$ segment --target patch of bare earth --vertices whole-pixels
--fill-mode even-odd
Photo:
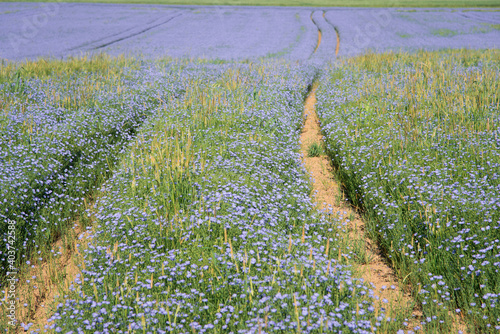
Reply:
[[[28,267],[22,269],[21,278],[19,284],[19,299],[17,317],[19,323],[32,324],[28,332],[34,331],[45,332],[49,324],[48,320],[54,313],[55,306],[71,291],[70,287],[74,284],[77,275],[81,273],[81,266],[83,263],[83,251],[88,245],[90,240],[88,231],[84,232],[77,220],[74,228],[70,231],[62,238],[55,242],[52,247],[52,251],[46,259],[41,259],[37,258],[33,259]],[[26,333],[20,325],[14,333]],[[58,254],[58,256],[53,256],[53,254]]]
[[[315,48],[314,53],[316,52],[319,47],[319,46],[321,43],[322,38],[322,34],[321,30],[318,29],[318,39],[317,44]]]
[[[415,304],[407,290],[409,288],[399,282],[391,267],[387,265],[376,244],[365,236],[365,224],[362,218],[345,202],[340,185],[334,179],[334,173],[329,159],[325,154],[318,157],[308,157],[307,149],[311,143],[321,143],[322,137],[319,121],[314,107],[316,100],[315,96],[316,86],[314,86],[305,102],[304,114],[305,122],[301,136],[301,148],[306,168],[313,178],[314,200],[320,210],[336,212],[341,222],[347,222],[348,229],[345,237],[349,248],[363,247],[356,252],[363,258],[355,259],[355,271],[359,273],[364,280],[372,283],[374,294],[379,297],[375,305],[375,312],[379,313],[383,307],[386,311],[386,315],[392,318],[397,315],[390,313],[408,314],[412,313],[413,318],[409,319],[407,329],[412,329],[419,325],[417,319],[421,317],[421,312],[413,308]]]
[[[338,56],[340,44],[340,36],[337,30],[338,29],[335,29],[337,42],[335,51],[335,55]]]

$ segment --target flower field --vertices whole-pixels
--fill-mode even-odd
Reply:
[[[17,333],[497,333],[500,329],[500,98],[499,10],[463,9],[340,8],[183,6],[0,3],[0,57],[0,85],[0,220],[0,321],[0,333]],[[373,276],[391,275],[390,286],[377,286],[365,273],[371,269]],[[341,189],[318,195],[317,183]],[[313,173],[309,161],[331,162],[333,169],[317,165]],[[314,172],[324,173],[319,183],[312,179]]]
[[[309,196],[310,186],[298,152],[298,138],[302,124],[303,99],[315,73],[313,67],[292,67],[285,63],[214,66],[186,64],[177,80],[184,84],[183,95],[175,96],[169,88],[173,70],[179,64],[172,62],[151,70],[139,70],[136,74],[151,85],[150,92],[142,92],[144,98],[156,99],[159,91],[163,92],[165,104],[159,104],[121,152],[112,177],[105,183],[95,206],[95,234],[85,256],[84,268],[64,302],[60,304],[52,318],[56,332],[126,332],[130,331],[167,332],[260,331],[300,331],[309,332],[335,330],[366,332],[382,325],[374,313],[372,296],[368,285],[353,277],[345,259],[350,255],[339,252],[338,226],[313,209]]]
[[[420,9],[388,8],[380,9],[366,8],[360,9],[347,8],[326,11],[325,19],[335,26],[341,38],[339,54],[345,56],[354,56],[363,54],[368,50],[375,52],[398,51],[437,50],[444,48],[468,48],[472,49],[485,48],[498,48],[500,37],[499,22],[500,24],[500,11],[493,9],[489,10],[459,9],[442,8],[438,9]]]

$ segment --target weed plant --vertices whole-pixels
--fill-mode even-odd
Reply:
[[[316,157],[320,156],[323,152],[321,145],[321,144],[320,144],[316,142],[312,143],[308,146],[307,151],[309,157]]]

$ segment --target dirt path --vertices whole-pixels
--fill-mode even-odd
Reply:
[[[317,44],[313,53],[314,54],[316,52],[320,45],[321,44],[322,34],[321,30],[318,29],[318,39]]]
[[[337,42],[336,46],[335,55],[338,56],[340,44],[340,36],[338,30],[334,27],[335,32],[336,34]]]
[[[363,258],[357,259],[356,271],[360,272],[362,278],[373,284],[373,290],[379,299],[375,306],[376,312],[383,308],[388,309],[387,304],[395,309],[408,314],[413,313],[414,318],[418,318],[422,315],[412,309],[413,302],[409,294],[403,291],[393,271],[384,261],[376,245],[365,236],[365,223],[357,213],[346,203],[339,185],[333,178],[334,176],[330,161],[325,154],[318,157],[308,157],[307,149],[311,143],[321,143],[322,139],[320,125],[314,106],[316,102],[315,92],[316,84],[311,91],[305,102],[304,115],[306,119],[301,138],[301,150],[303,154],[306,169],[310,172],[313,179],[314,200],[319,210],[331,210],[338,213],[338,218],[342,221],[348,221],[348,231],[345,236],[350,247],[356,244],[363,248],[359,253],[364,254]],[[410,319],[408,329],[418,326],[418,321]],[[395,314],[390,313],[386,315],[394,318]]]
[[[63,240],[61,239],[54,243],[52,248],[55,253],[59,252],[62,254],[55,259],[51,259],[40,261],[35,260],[31,267],[26,269],[21,276],[26,278],[22,280],[19,287],[20,295],[20,299],[18,305],[28,305],[25,307],[19,307],[18,320],[24,324],[33,323],[28,332],[35,330],[43,332],[48,324],[48,320],[53,314],[53,308],[61,298],[68,293],[76,278],[81,272],[80,264],[83,263],[83,249],[87,247],[90,241],[89,237],[89,232],[83,232],[77,221],[74,228]],[[21,326],[15,333],[26,333]]]

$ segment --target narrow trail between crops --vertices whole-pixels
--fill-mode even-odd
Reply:
[[[334,26],[334,28],[336,35],[337,41],[335,53],[335,56],[338,56],[340,45],[340,36],[338,31]]]
[[[340,45],[340,37],[338,32],[337,29],[335,29],[337,40],[336,48],[335,53],[336,56],[338,56],[339,49]]]
[[[184,14],[180,13],[178,14],[173,16],[161,22],[153,24],[149,26],[143,28],[138,31],[135,31],[131,33],[125,35],[100,44],[93,47],[92,50],[98,50],[108,46],[130,38],[135,37],[144,33],[150,30],[166,24],[173,20],[174,19]]]
[[[313,143],[321,143],[322,137],[319,120],[315,110],[316,99],[315,93],[317,87],[315,83],[305,102],[304,112],[305,122],[301,136],[301,150],[305,166],[313,180],[313,186],[314,200],[319,210],[327,211],[331,210],[338,213],[338,219],[342,222],[347,222],[348,232],[345,237],[350,248],[356,242],[363,241],[367,261],[358,261],[365,264],[355,264],[355,270],[361,273],[361,277],[366,281],[372,283],[374,294],[380,298],[374,305],[377,315],[383,307],[387,311],[390,307],[394,312],[403,311],[412,313],[414,319],[409,319],[407,329],[412,329],[420,324],[416,321],[421,317],[421,313],[413,308],[414,303],[409,293],[402,290],[403,284],[399,283],[393,271],[385,262],[376,244],[365,236],[365,223],[361,218],[344,200],[341,187],[334,179],[334,175],[330,161],[325,154],[318,157],[308,157],[307,148]],[[392,318],[397,315],[386,311],[386,315]]]
[[[84,231],[77,220],[74,228],[64,239],[60,239],[53,244],[52,251],[62,253],[57,259],[49,259],[42,262],[35,261],[34,265],[25,272],[23,276],[30,280],[35,277],[36,288],[31,287],[24,281],[20,286],[21,295],[19,305],[28,304],[25,308],[21,307],[17,318],[24,324],[32,323],[29,332],[36,330],[44,332],[50,324],[48,320],[53,314],[53,309],[59,300],[70,292],[70,286],[74,285],[75,280],[82,270],[78,265],[83,264],[83,249],[87,248],[90,242],[90,231]],[[21,327],[15,332],[18,334],[27,332]]]

